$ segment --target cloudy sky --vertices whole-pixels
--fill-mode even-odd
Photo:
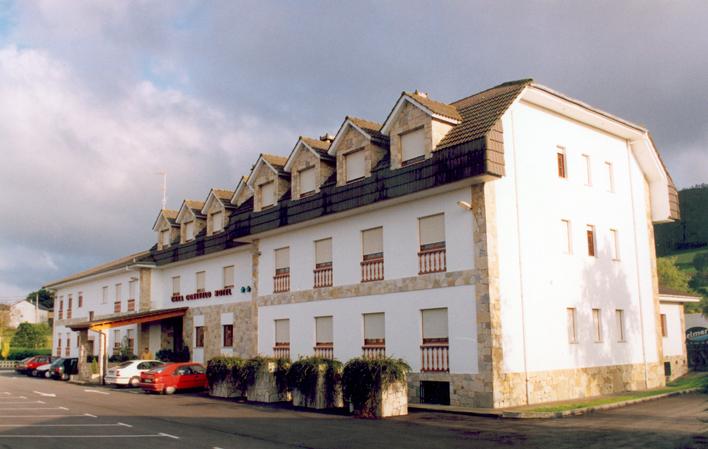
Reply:
[[[168,206],[177,208],[183,198],[204,199],[210,187],[234,188],[237,178],[247,173],[259,152],[288,153],[299,135],[333,134],[346,114],[382,121],[402,90],[422,89],[441,101],[451,101],[504,81],[526,77],[650,128],[679,188],[708,181],[708,3],[704,1],[410,1],[194,1],[0,0],[0,211],[0,300],[22,295],[45,282],[150,246],[155,238],[150,230],[160,206],[160,172],[168,172]]]

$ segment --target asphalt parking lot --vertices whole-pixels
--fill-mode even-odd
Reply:
[[[146,395],[137,390],[76,385],[57,381],[30,378],[4,371],[0,376],[0,448],[111,448],[121,446],[133,448],[424,448],[506,448],[513,447],[536,448],[708,448],[708,396],[697,394],[669,398],[591,415],[564,419],[519,421],[423,412],[412,413],[408,416],[380,421],[363,420],[335,414],[309,412],[283,407],[247,404],[209,398],[200,393],[177,394],[172,396]]]

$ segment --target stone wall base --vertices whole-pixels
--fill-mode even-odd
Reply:
[[[686,355],[680,355],[678,356],[665,356],[663,361],[671,363],[671,375],[666,377],[669,382],[688,373],[688,368],[687,359]]]
[[[276,364],[268,361],[267,365],[262,368],[256,373],[256,377],[254,385],[248,387],[246,394],[247,400],[251,401],[268,403],[279,402],[289,402],[292,398],[290,392],[286,391],[279,391],[275,374]]]
[[[420,381],[427,381],[450,382],[450,405],[465,407],[493,407],[491,388],[486,388],[487,382],[484,376],[477,374],[424,373],[408,373],[408,401],[411,403],[421,403],[422,399],[420,395]]]
[[[408,390],[406,382],[400,382],[389,385],[385,390],[380,392],[377,396],[376,417],[381,417],[402,416],[408,414]]]
[[[316,392],[314,397],[308,397],[300,392],[297,388],[292,388],[292,398],[294,406],[304,407],[317,409],[338,408],[344,407],[342,386],[341,381],[334,386],[334,391],[329,399],[324,389],[325,381],[324,369],[322,369],[318,378]]]
[[[227,398],[242,397],[242,393],[234,388],[233,383],[229,377],[224,381],[215,383],[209,387],[209,395],[213,397]]]

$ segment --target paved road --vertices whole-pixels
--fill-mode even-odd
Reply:
[[[121,447],[138,448],[364,448],[368,449],[419,448],[612,448],[708,448],[708,396],[697,394],[665,399],[582,417],[552,420],[517,421],[420,412],[404,417],[378,421],[361,420],[339,415],[298,411],[283,407],[260,406],[206,398],[203,394],[179,394],[172,396],[145,395],[134,390],[121,390],[75,385],[57,381],[28,378],[5,372],[0,375],[0,448],[108,448]]]

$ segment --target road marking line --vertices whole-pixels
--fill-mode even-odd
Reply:
[[[0,435],[0,439],[8,438],[40,438],[44,439],[49,438],[55,439],[56,438],[66,438],[64,439],[73,438],[79,439],[88,438],[152,438],[156,438],[165,437],[175,439],[179,439],[179,437],[162,433],[156,434],[128,435],[119,434],[113,435]]]
[[[101,394],[106,395],[110,395],[110,393],[91,389],[86,389],[84,390],[85,392]]]
[[[39,401],[31,401],[13,402],[2,402],[3,405],[18,404],[33,404],[31,403],[45,404],[45,402],[41,401],[37,400]]]
[[[48,397],[56,397],[56,394],[52,393],[45,393],[37,391],[33,391],[33,393],[43,396]]]
[[[122,426],[133,427],[122,423],[110,424],[22,424],[18,423],[16,424],[0,424],[0,427],[14,427],[18,426],[23,427],[115,427]]]
[[[88,417],[97,418],[96,416],[88,414],[76,415],[60,415],[56,414],[52,415],[38,415],[32,414],[34,415],[0,415],[0,418],[55,418],[78,417]]]
[[[68,410],[68,408],[64,407],[13,407],[11,408],[0,408],[0,410],[58,410]],[[2,416],[1,414],[0,417]]]
[[[118,422],[117,425],[131,428],[133,427],[132,425],[120,422]]]
[[[174,439],[180,439],[178,438],[180,437],[169,434],[160,432],[160,433],[157,434],[159,435]]]
[[[97,418],[97,416],[92,414],[86,413],[82,416],[92,417],[93,418]]]

